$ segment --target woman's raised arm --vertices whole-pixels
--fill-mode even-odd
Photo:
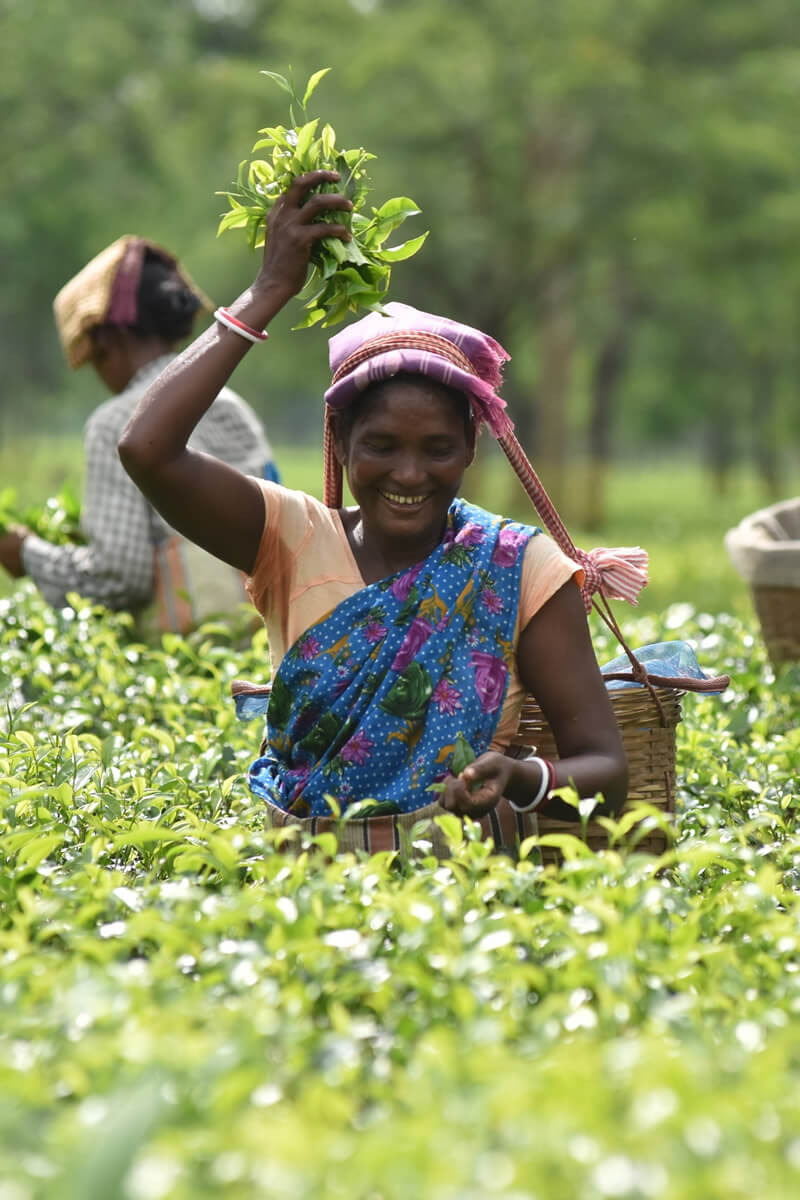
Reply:
[[[170,525],[215,556],[248,574],[254,565],[264,523],[263,495],[256,481],[212,457],[189,449],[186,442],[252,343],[217,322],[197,338],[156,380],[140,401],[119,442],[119,457],[132,479]],[[319,171],[300,176],[269,213],[264,259],[256,281],[227,310],[235,317],[254,329],[262,329],[303,286],[314,241],[330,236],[350,240],[345,226],[314,220],[330,210],[350,211],[352,204],[343,194],[308,194],[315,186],[340,178],[335,172]]]

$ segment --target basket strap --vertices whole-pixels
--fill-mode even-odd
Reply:
[[[625,599],[634,604],[639,592],[647,582],[647,553],[639,547],[613,550],[598,548],[588,552],[577,549],[532,465],[515,435],[511,432],[497,439],[544,524],[564,553],[580,563],[584,570],[582,593],[587,612],[593,608],[613,633],[631,663],[631,671],[610,677],[628,679],[647,688],[659,713],[662,726],[666,724],[664,708],[653,684],[680,690],[716,690],[715,685],[727,686],[729,677],[722,677],[709,683],[686,678],[668,680],[664,677],[652,677],[629,647],[608,603],[608,596]]]
[[[658,687],[681,691],[712,692],[724,690],[729,686],[730,676],[726,675],[701,679],[688,676],[663,676],[648,672],[647,679],[650,684]],[[607,680],[627,681],[640,682],[634,678],[634,672],[621,672],[602,672],[602,679]]]
[[[548,531],[565,554],[581,564],[584,574],[582,593],[587,613],[591,610],[593,593],[625,600],[634,605],[640,591],[647,583],[647,553],[640,546],[611,549],[599,547],[587,552],[577,548],[516,436],[511,432],[497,439]]]

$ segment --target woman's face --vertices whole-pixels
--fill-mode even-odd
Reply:
[[[365,534],[428,553],[442,537],[448,508],[460,489],[464,472],[474,456],[474,436],[465,424],[463,404],[445,388],[420,376],[410,380],[391,380],[383,384],[356,419],[346,443],[339,446],[352,494],[360,507]]]
[[[129,340],[121,330],[112,326],[99,326],[91,331],[91,355],[89,361],[103,382],[114,395],[123,391],[136,371],[131,359]]]

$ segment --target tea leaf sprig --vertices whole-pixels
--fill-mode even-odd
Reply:
[[[216,194],[227,196],[230,207],[219,222],[218,235],[230,229],[244,229],[251,249],[265,245],[267,215],[277,200],[288,190],[296,176],[317,170],[336,170],[341,180],[324,184],[314,192],[344,192],[353,203],[351,213],[333,212],[318,219],[329,223],[344,224],[352,234],[349,243],[333,237],[315,242],[311,255],[311,272],[300,297],[305,300],[305,316],[292,328],[303,329],[319,322],[328,327],[363,309],[380,312],[389,287],[392,264],[414,256],[427,238],[427,232],[390,248],[383,244],[408,217],[419,214],[419,208],[409,197],[395,197],[367,211],[365,203],[371,184],[364,165],[376,157],[362,148],[344,149],[337,147],[335,129],[328,123],[320,127],[320,118],[308,119],[307,105],[315,89],[330,68],[312,73],[300,97],[291,79],[270,71],[261,71],[290,96],[289,126],[263,127],[251,153],[267,152],[268,156],[240,162],[236,183],[228,190]]]
[[[46,500],[43,506],[20,510],[17,506],[16,491],[12,488],[6,488],[0,491],[0,535],[17,525],[23,526],[50,543],[61,545],[83,543],[85,539],[80,526],[80,502],[72,490],[66,484],[59,494]]]
[[[456,737],[451,765],[451,774],[457,778],[476,758],[475,752],[463,733],[459,731]],[[428,786],[427,791],[442,792],[446,791],[446,784],[441,780]],[[470,785],[470,790],[474,791],[482,785],[476,782]]]

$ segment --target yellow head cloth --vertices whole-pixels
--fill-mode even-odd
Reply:
[[[149,251],[174,268],[187,287],[195,294],[203,308],[212,311],[214,306],[174,257],[161,246],[135,235],[123,235],[96,256],[59,290],[53,303],[56,326],[68,364],[73,368],[78,368],[89,360],[91,353],[90,330],[103,323],[135,324],[135,296],[145,252]]]

